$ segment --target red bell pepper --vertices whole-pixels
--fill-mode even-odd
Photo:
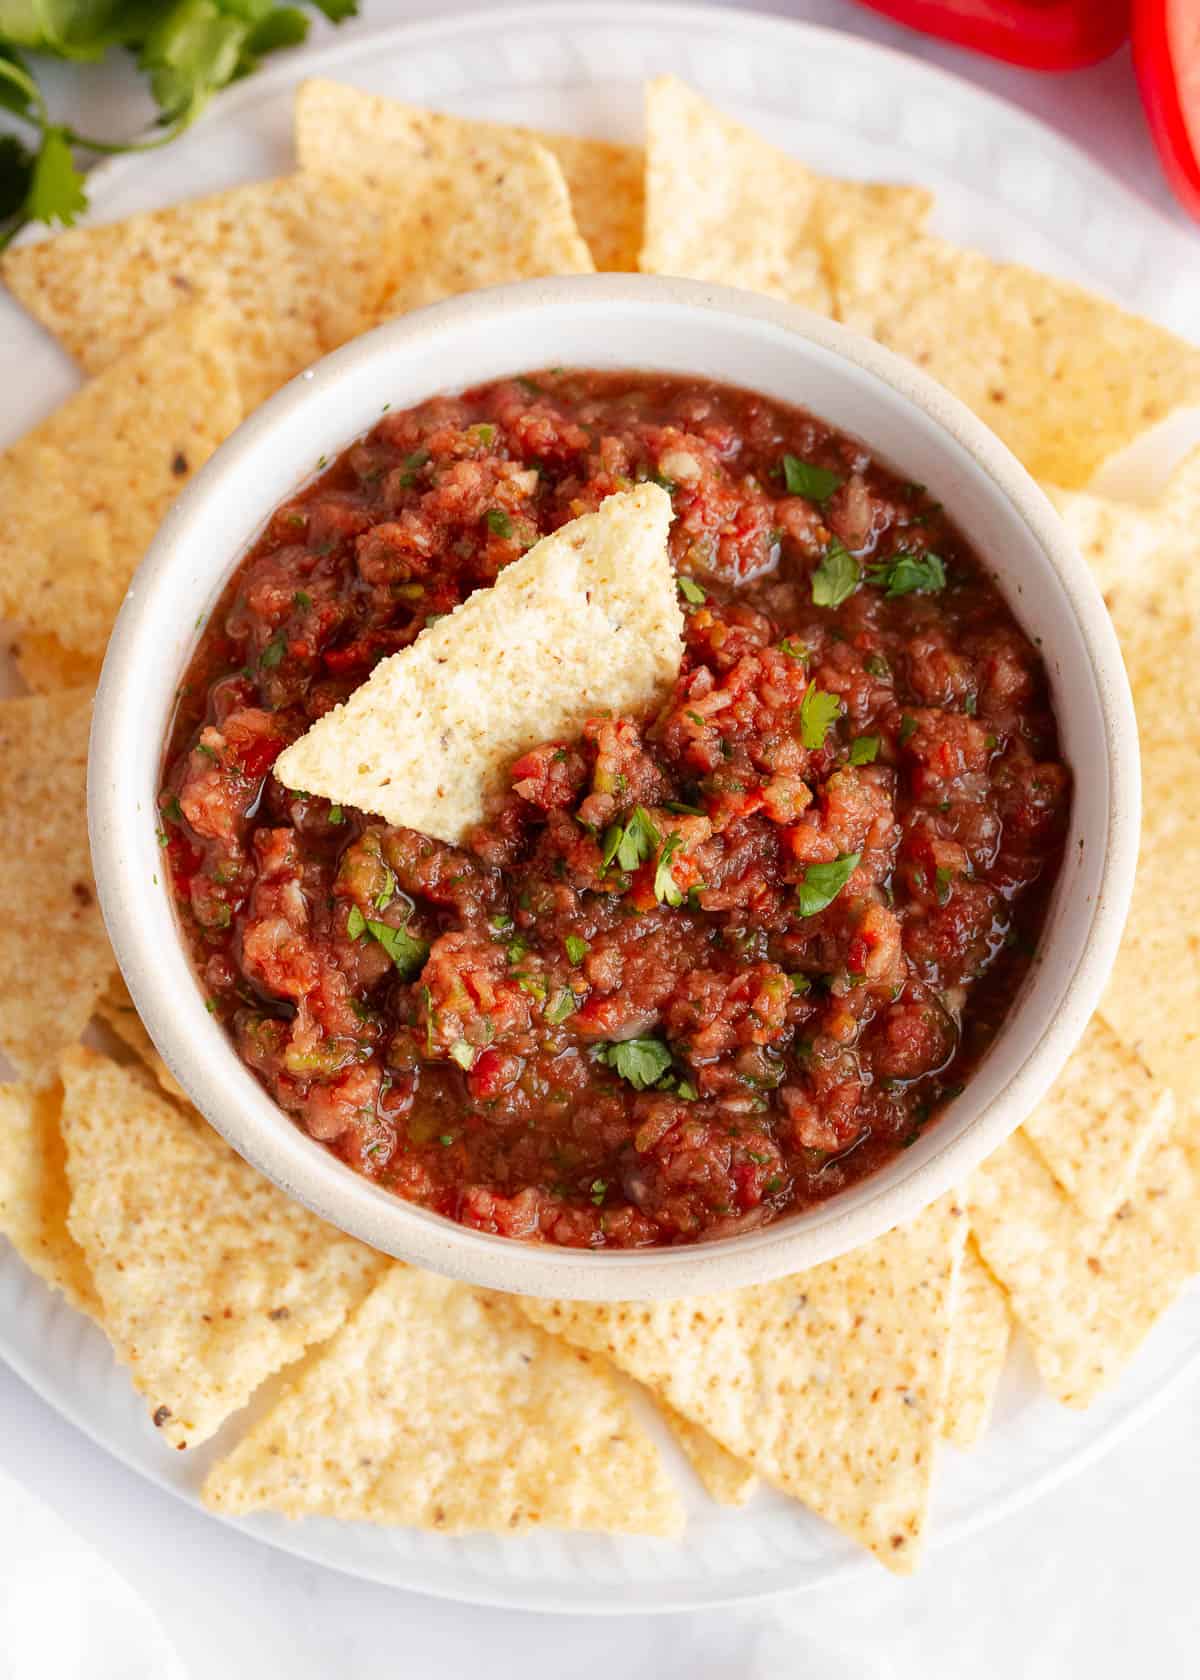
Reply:
[[[1200,220],[1200,4],[1195,0],[1135,0],[1133,19],[1134,64],[1146,116],[1166,174],[1178,199],[1193,216]]]
[[[858,0],[863,5],[909,27],[999,59],[1037,70],[1059,71],[1085,67],[1108,57],[1123,43],[1129,32],[1129,0]]]

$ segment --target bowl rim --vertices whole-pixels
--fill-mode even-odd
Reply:
[[[98,898],[120,968],[152,1040],[196,1107],[233,1148],[284,1191],[335,1226],[393,1255],[470,1283],[518,1293],[600,1300],[669,1298],[764,1282],[830,1259],[877,1237],[959,1185],[1033,1111],[1085,1031],[1112,967],[1132,892],[1141,812],[1137,734],[1131,694],[1115,633],[1095,582],[1048,499],[1003,443],[967,407],[914,365],[846,327],[793,305],[731,288],[655,276],[600,274],[526,281],[454,297],[386,323],[327,356],[273,395],[224,442],[181,494],[160,528],[129,587],[109,644],[95,703],[88,761],[88,822]],[[205,1006],[181,936],[170,951],[156,934],[149,896],[170,897],[133,867],[138,843],[157,812],[144,809],[126,746],[144,732],[145,713],[133,674],[172,586],[172,560],[194,535],[230,473],[264,449],[283,422],[355,380],[374,359],[471,327],[579,304],[690,310],[760,323],[832,355],[921,411],[949,448],[956,443],[1020,519],[1067,599],[1092,673],[1105,745],[1110,798],[1097,887],[1078,954],[1026,1060],[964,1125],[950,1131],[948,1115],[927,1136],[946,1135],[895,1182],[869,1190],[878,1174],[860,1182],[857,1205],[839,1211],[840,1196],[740,1236],[676,1247],[598,1252],[527,1243],[471,1230],[373,1185],[303,1133],[259,1086]],[[221,571],[222,587],[246,553],[244,546]],[[193,983],[177,986],[181,953]],[[261,525],[280,498],[257,509]],[[165,740],[166,720],[156,720],[157,742]],[[959,1103],[969,1110],[970,1083]]]

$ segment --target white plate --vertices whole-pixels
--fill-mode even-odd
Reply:
[[[403,27],[296,56],[220,99],[203,122],[166,151],[113,161],[92,177],[96,217],[107,220],[289,168],[291,89],[303,76],[321,72],[382,93],[486,118],[634,139],[640,133],[640,83],[670,69],[809,163],[835,173],[921,181],[937,191],[936,229],[950,236],[1088,283],[1200,339],[1200,296],[1195,245],[1059,138],[1022,113],[922,63],[839,33],[723,11],[572,3]],[[614,1613],[703,1607],[823,1584],[872,1563],[833,1531],[779,1495],[761,1494],[744,1512],[723,1512],[695,1492],[687,1537],[679,1543],[559,1536],[451,1538],[361,1526],[255,1518],[238,1525],[270,1543],[349,1573],[440,1596],[509,1607]],[[1016,1362],[1007,1374],[993,1431],[973,1455],[946,1451],[939,1478],[932,1545],[945,1546],[1033,1498],[1105,1450],[1200,1364],[1200,1291],[1192,1290],[1157,1328],[1115,1394],[1083,1415],[1067,1412],[1041,1394],[1028,1367]],[[0,1244],[0,1353],[57,1409],[130,1466],[191,1502],[220,1441],[187,1456],[166,1451],[100,1333],[30,1275],[6,1246]],[[9,301],[0,296],[0,340],[5,368],[21,372],[0,389],[0,445],[19,435],[74,388],[78,379],[63,353]]]

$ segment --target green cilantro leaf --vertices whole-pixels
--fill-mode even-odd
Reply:
[[[565,949],[570,962],[575,965],[581,964],[590,950],[590,945],[588,941],[576,935],[567,935],[564,940]]]
[[[347,934],[352,939],[358,939],[366,930],[366,919],[358,905],[352,905],[347,918]]]
[[[839,857],[829,863],[809,865],[797,886],[797,907],[801,916],[808,917],[823,910],[835,900],[861,861],[861,851]]]
[[[788,658],[807,664],[812,657],[812,650],[804,644],[792,638],[785,638],[779,644],[779,651]]]
[[[485,521],[489,530],[492,534],[504,539],[510,538],[513,533],[513,528],[511,518],[505,510],[498,508],[490,508],[485,515]]]
[[[57,126],[44,129],[41,149],[34,163],[27,204],[28,213],[33,219],[71,227],[88,204],[82,174],[76,169],[65,130]]]
[[[845,481],[837,474],[802,460],[790,454],[783,456],[783,467],[786,486],[789,494],[806,498],[819,504],[827,500]]]
[[[917,720],[908,714],[902,714],[901,723],[898,739],[900,745],[904,747],[916,732],[919,726]]]
[[[662,1041],[654,1038],[636,1038],[603,1046],[597,1058],[638,1090],[645,1090],[656,1084],[671,1067],[672,1053]]]
[[[394,928],[381,921],[366,919],[366,929],[384,949],[404,980],[411,979],[423,968],[429,954],[429,944],[409,934],[405,928]]]
[[[671,860],[682,844],[682,837],[678,831],[673,831],[663,844],[656,868],[653,886],[655,898],[659,901],[676,908],[683,903],[683,894],[674,879]]]
[[[818,606],[837,607],[850,597],[860,582],[861,574],[858,562],[840,542],[833,540],[811,577],[812,600]]]
[[[679,591],[688,602],[695,605],[704,604],[707,599],[707,591],[692,579],[681,575],[677,580],[677,587]]]
[[[613,824],[605,832],[602,847],[602,864],[607,867],[615,860],[622,871],[631,872],[651,857],[661,842],[661,836],[644,807],[638,805],[624,825]]]
[[[805,995],[811,990],[811,980],[806,974],[795,972],[789,975],[793,995]]]
[[[814,682],[810,682],[803,699],[800,709],[801,740],[804,747],[813,751],[824,746],[829,727],[840,713],[841,701],[838,695],[819,690]]]
[[[885,589],[887,598],[891,598],[915,592],[937,592],[945,587],[946,579],[944,563],[938,555],[931,552],[921,556],[901,551],[886,562],[868,568],[868,582]]]
[[[849,760],[850,765],[855,766],[873,763],[876,759],[880,743],[880,736],[859,736],[850,743]]]
[[[260,655],[259,664],[262,669],[273,669],[281,663],[287,651],[287,639],[278,633],[268,643]]]

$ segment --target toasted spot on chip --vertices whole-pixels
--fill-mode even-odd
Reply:
[[[392,1266],[337,1337],[286,1389],[276,1405],[208,1476],[202,1494],[210,1508],[235,1515],[267,1508],[290,1516],[323,1515],[459,1533],[482,1530],[502,1534],[537,1528],[674,1536],[684,1524],[679,1499],[654,1445],[635,1420],[628,1394],[605,1362],[573,1351],[528,1323],[512,1300],[405,1267]]]
[[[848,222],[829,246],[836,316],[900,353],[947,386],[995,430],[1031,473],[1070,489],[1083,486],[1103,461],[1157,421],[1179,409],[1200,404],[1200,348],[1078,286],[884,221]]]
[[[887,226],[912,233],[922,225],[932,205],[932,195],[920,188],[829,180],[727,116],[673,76],[662,76],[647,84],[646,224],[640,266],[644,272],[693,277],[760,291],[829,314],[834,300],[827,272],[829,243],[839,235],[840,221],[881,218]]]
[[[185,1102],[189,1101],[187,1094],[175,1079],[155,1046],[139,1016],[119,972],[114,974],[97,1005],[95,1013],[115,1035],[154,1075],[159,1084],[168,1095]]]
[[[393,280],[391,223],[387,208],[338,184],[297,174],[244,186],[109,224],[76,228],[7,253],[2,273],[12,292],[62,343],[88,373],[98,373],[191,299],[215,290],[228,296],[233,314],[239,378],[247,413],[308,364],[366,329]],[[192,470],[201,463],[180,447]]]
[[[698,1299],[604,1304],[522,1298],[522,1308],[534,1322],[590,1350],[602,1352],[775,1484],[867,1547],[890,1569],[904,1574],[914,1569],[926,1520],[944,1396],[946,1353],[967,1223],[963,1208],[953,1196],[942,1198],[915,1221],[848,1255],[772,1284]]]
[[[1127,1198],[1145,1154],[1170,1126],[1176,1110],[1173,1092],[1156,1082],[1146,1068],[1101,1018],[1097,1016],[1048,1095],[1024,1124],[1023,1131],[1059,1183],[1089,1218],[1105,1219]]]
[[[0,1230],[33,1271],[64,1294],[73,1306],[97,1318],[100,1310],[84,1255],[70,1233],[67,1221],[69,1196],[60,1123],[63,1093],[58,1083],[38,1089],[13,1084],[0,1086]]]
[[[984,1264],[970,1241],[964,1254],[958,1297],[952,1320],[947,1357],[948,1365],[942,1432],[944,1439],[961,1448],[971,1448],[986,1432],[1011,1339],[1011,1318],[1005,1293]]]
[[[274,771],[282,783],[455,843],[483,814],[485,797],[502,783],[504,770],[520,752],[544,740],[574,733],[596,712],[643,711],[662,698],[676,674],[681,654],[682,620],[666,543],[671,517],[670,498],[661,488],[649,484],[607,498],[598,512],[577,519],[541,541],[501,572],[493,588],[478,590],[440,622],[426,629],[412,646],[380,662],[366,683],[316,723],[278,759]]]
[[[166,1099],[143,1071],[76,1048],[62,1058],[65,1099],[62,1117],[71,1195],[69,1227],[86,1258],[102,1306],[105,1330],[153,1413],[166,1409],[161,1432],[174,1447],[197,1446],[246,1401],[261,1381],[334,1332],[369,1290],[383,1262],[374,1251],[332,1229],[282,1193],[232,1151],[200,1116]]]
[[[1200,651],[1200,450],[1194,450],[1174,473],[1159,504],[1147,508],[1083,493],[1049,491],[1098,582],[1114,621],[1132,687],[1142,747],[1143,822],[1133,902],[1101,1012],[1121,1039],[1175,1095],[1179,1105],[1195,1106],[1200,1096],[1200,1019],[1194,1003],[1200,992],[1200,915],[1194,883],[1200,878],[1200,779],[1196,772],[1196,742],[1200,727],[1195,671]]]
[[[658,1410],[709,1495],[719,1504],[737,1507],[745,1505],[759,1488],[759,1478],[753,1467],[733,1455],[700,1426],[693,1423],[664,1402],[658,1401]]]
[[[296,99],[296,141],[302,167],[315,180],[337,179],[384,207],[394,223],[396,269],[377,312],[380,320],[459,292],[544,275],[591,272],[595,265],[574,221],[568,187],[556,157],[526,134],[500,125],[484,124],[405,105],[326,81],[304,83]]]
[[[314,79],[301,84],[295,103],[296,149],[302,168],[316,174],[344,174],[351,183],[400,176],[411,191],[411,152],[415,137],[433,132],[442,146],[468,143],[481,151],[491,148],[498,158],[507,158],[514,141],[535,142],[555,156],[566,182],[574,221],[598,270],[635,270],[642,233],[644,156],[640,147],[568,134],[556,134],[417,110],[380,96],[328,80]],[[569,232],[562,223],[555,233],[568,255],[579,257]]]
[[[86,690],[0,701],[0,848],[7,861],[0,878],[0,1047],[24,1078],[38,1085],[52,1079],[60,1050],[78,1038],[115,967],[93,887],[86,828],[85,783],[92,694]]]
[[[1030,1341],[1039,1371],[1052,1395],[1067,1406],[1084,1407],[1111,1386],[1185,1282],[1200,1266],[1200,1166],[1184,1132],[1163,1139],[1144,1160],[1127,1199],[1108,1220],[1089,1220],[1057,1184],[1029,1142],[1018,1132],[977,1171],[968,1188],[972,1231],[987,1265],[1008,1293],[1012,1312]]]
[[[53,633],[26,632],[14,643],[13,654],[18,670],[31,692],[43,694],[75,688],[96,688],[99,678],[101,661],[95,657],[77,653],[65,647]]]
[[[243,418],[225,310],[219,303],[189,305],[79,391],[0,458],[0,613],[83,661],[89,673],[101,656],[126,588],[153,535],[184,481],[172,468],[177,451],[185,450],[192,472],[198,469]],[[49,643],[36,644],[44,661]]]

